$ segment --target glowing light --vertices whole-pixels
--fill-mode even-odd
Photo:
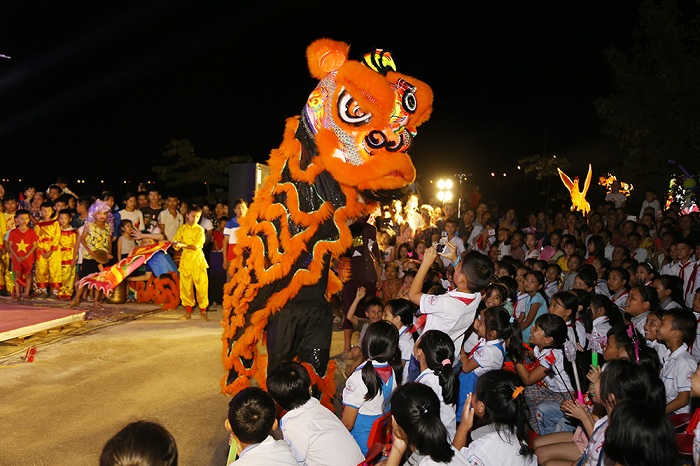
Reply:
[[[608,173],[607,177],[605,176],[600,176],[598,183],[601,186],[605,187],[607,193],[612,193],[612,184],[616,181],[618,181],[615,175]],[[625,196],[629,197],[631,192],[634,188],[632,184],[630,183],[620,181],[620,187],[619,192],[625,194]]]
[[[453,198],[453,194],[451,190],[453,186],[453,183],[451,179],[447,178],[448,179],[442,179],[438,180],[437,185],[439,190],[437,193],[437,197],[440,202],[450,202]]]
[[[562,181],[570,193],[572,204],[571,210],[581,211],[584,217],[590,212],[590,204],[586,201],[585,197],[589,188],[592,175],[592,166],[589,164],[587,177],[584,183],[583,191],[579,189],[579,180],[578,176],[575,176],[573,181],[563,172],[558,167],[558,172]]]

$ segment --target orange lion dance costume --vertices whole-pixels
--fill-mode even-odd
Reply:
[[[352,237],[348,224],[373,211],[378,204],[403,195],[407,186],[415,180],[415,169],[407,153],[418,126],[428,120],[432,110],[433,92],[427,84],[397,72],[391,56],[387,51],[377,50],[364,56],[363,62],[348,60],[349,44],[320,38],[309,46],[306,53],[310,74],[321,81],[308,98],[301,115],[287,119],[283,140],[279,148],[272,151],[269,160],[270,174],[256,193],[238,234],[237,257],[231,265],[232,279],[225,286],[223,325],[223,363],[227,372],[222,381],[224,393],[234,394],[250,385],[253,378],[258,386],[265,387],[267,367],[296,358],[306,365],[325,405],[334,393],[333,364],[329,359],[333,322],[328,297],[342,288],[341,282],[329,267],[331,260],[338,257],[351,245]]]

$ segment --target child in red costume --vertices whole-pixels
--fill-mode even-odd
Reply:
[[[32,282],[32,270],[35,260],[35,252],[38,238],[34,230],[29,228],[30,216],[27,210],[22,209],[17,211],[15,218],[17,227],[11,231],[8,238],[8,242],[12,260],[12,269],[14,273],[14,281],[13,296],[22,299],[22,286],[24,286],[24,299],[30,299],[30,293]]]

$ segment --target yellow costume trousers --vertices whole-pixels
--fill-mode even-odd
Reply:
[[[36,262],[35,280],[38,288],[46,289],[49,283],[52,290],[58,291],[62,281],[61,259],[59,251],[55,251],[46,259],[40,255],[39,255]]]
[[[198,304],[201,309],[205,309],[209,306],[208,295],[208,277],[206,269],[199,268],[194,270],[184,267],[180,267],[179,271],[180,275],[180,297],[181,301],[184,306],[195,306],[195,291]]]
[[[0,289],[5,288],[8,293],[12,293],[14,287],[14,283],[12,274],[10,266],[10,254],[6,252],[3,247],[0,257]]]
[[[72,262],[77,244],[77,231],[71,228],[66,230],[62,230],[59,242],[59,246],[61,269],[61,283],[58,293],[59,299],[69,299],[73,296],[76,268]]]
[[[182,242],[186,244],[196,246],[197,249],[183,249],[181,258],[179,263],[180,285],[179,284],[181,302],[185,306],[195,306],[195,289],[200,309],[205,309],[209,306],[208,295],[208,279],[207,270],[208,266],[202,250],[205,240],[205,233],[203,228],[197,224],[192,225],[184,224],[178,230],[174,238],[174,242]]]

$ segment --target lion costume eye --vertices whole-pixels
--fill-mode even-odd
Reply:
[[[403,106],[406,111],[411,114],[415,112],[417,108],[417,100],[413,92],[406,92],[403,97]]]
[[[399,90],[399,92],[403,92],[402,101],[402,105],[405,111],[411,114],[415,113],[417,108],[418,102],[415,96],[416,87],[412,85],[408,82],[403,79],[399,78],[397,81],[396,86]]]
[[[372,117],[372,113],[365,113],[356,100],[344,89],[339,96],[338,107],[338,113],[343,122],[357,126],[368,123]]]

